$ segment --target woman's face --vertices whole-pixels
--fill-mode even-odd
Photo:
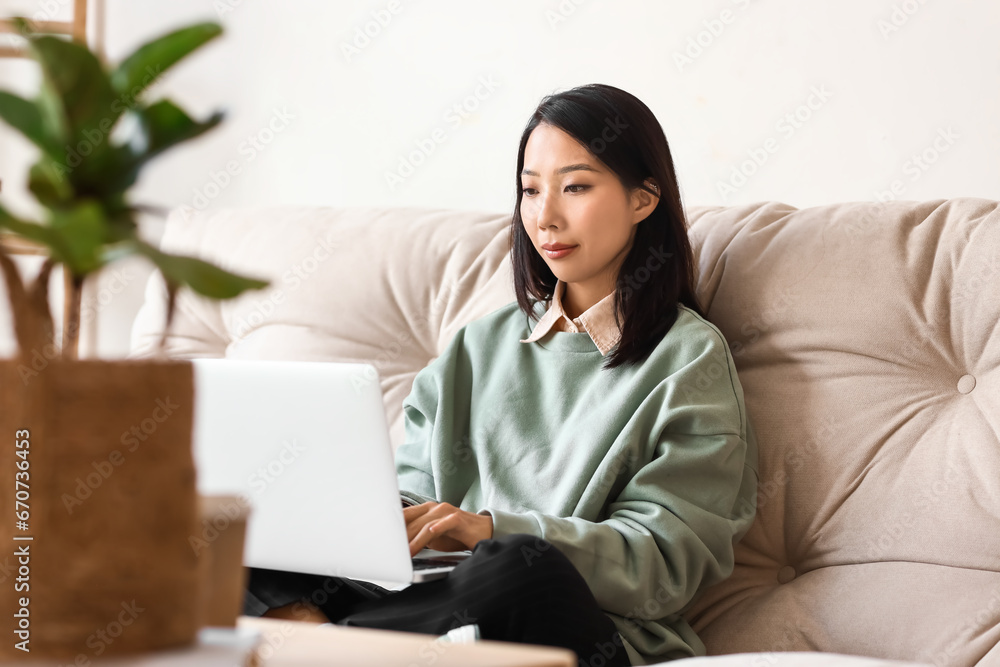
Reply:
[[[655,208],[657,199],[641,189],[629,194],[614,174],[571,136],[556,127],[542,123],[533,130],[526,144],[521,181],[523,190],[520,211],[524,227],[534,246],[557,278],[567,283],[563,307],[574,318],[614,290],[618,271],[631,247],[637,225]],[[543,245],[558,244],[574,246],[570,252],[559,255],[547,252]]]

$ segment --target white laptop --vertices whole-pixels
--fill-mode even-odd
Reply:
[[[195,393],[193,447],[199,494],[236,494],[250,503],[243,565],[379,582],[417,583],[442,578],[471,552],[441,552],[426,548],[411,558],[377,369],[370,364],[293,361],[261,361],[218,359],[194,359]]]

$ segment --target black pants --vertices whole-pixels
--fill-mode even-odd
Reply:
[[[631,666],[614,623],[602,612],[584,579],[563,553],[548,542],[524,533],[479,541],[469,557],[442,579],[413,585],[395,592],[373,584],[344,578],[251,568],[243,609],[245,616],[260,616],[269,609],[305,600],[320,608],[335,624],[442,635],[455,628],[474,623],[479,626],[481,638],[569,648],[577,654],[581,667]]]

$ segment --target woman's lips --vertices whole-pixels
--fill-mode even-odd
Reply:
[[[576,249],[579,246],[572,246],[572,247],[556,250],[544,250],[544,251],[550,259],[558,259],[566,256]]]

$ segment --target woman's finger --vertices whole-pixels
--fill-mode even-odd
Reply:
[[[428,507],[418,506],[411,508],[424,507],[420,513],[413,513],[410,517],[406,517],[404,509],[404,518],[406,522],[407,533],[408,539],[412,539],[420,530],[425,524],[440,516],[441,512],[445,509],[440,503],[427,503]]]
[[[434,534],[430,532],[427,525],[424,525],[420,530],[410,541],[410,553],[411,557],[415,556],[418,552],[426,546],[435,536]]]
[[[434,519],[426,514],[415,519],[406,525],[408,540],[412,540],[427,524],[434,520]]]
[[[426,530],[428,525],[445,517],[453,513],[460,512],[458,509],[444,503],[440,503],[415,519],[407,525],[407,533],[408,539],[412,541],[421,531]],[[428,540],[434,537],[434,533],[429,533]]]
[[[440,519],[430,522],[428,526],[430,530],[436,534],[440,534],[449,530],[457,525],[458,521],[461,517],[460,511],[451,514]]]
[[[467,546],[468,539],[467,520],[469,513],[447,503],[437,503],[432,507],[428,507],[424,512],[407,523],[407,535],[411,550],[411,556],[421,549],[436,541],[439,546],[446,544],[453,545],[446,550],[453,550],[457,546]]]
[[[421,504],[403,508],[404,519],[408,525],[410,521],[411,521],[425,514],[439,504],[428,501]]]
[[[472,548],[469,544],[468,513],[460,511],[433,522],[427,528],[434,536],[432,543],[436,541],[440,546],[439,550],[448,551],[460,550],[466,548]]]

